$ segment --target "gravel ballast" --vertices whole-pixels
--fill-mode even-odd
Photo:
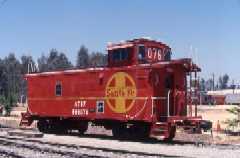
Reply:
[[[93,135],[89,134],[84,136],[64,135],[45,134],[43,138],[32,138],[16,137],[8,136],[6,131],[0,131],[0,157],[34,157],[56,157],[122,157],[188,157],[219,157],[223,158],[226,157],[237,158],[240,154],[240,146],[234,145],[235,146],[229,145],[213,145],[190,142],[182,142],[176,141],[171,143],[167,143],[160,140],[154,138],[144,141],[114,140],[111,136],[103,135]]]

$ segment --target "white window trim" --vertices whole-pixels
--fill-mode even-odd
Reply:
[[[57,81],[55,85],[55,96],[62,96],[62,91],[63,93],[62,88],[62,83],[59,81]],[[57,85],[60,85],[61,87],[61,94],[59,94],[61,95],[57,94]]]
[[[103,100],[100,100],[96,102],[96,112],[99,113],[104,113],[105,109],[105,104]],[[99,103],[102,103],[103,107],[103,111],[101,112],[99,112],[99,108],[98,107]]]

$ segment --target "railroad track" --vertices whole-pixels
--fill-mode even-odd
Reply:
[[[13,152],[9,152],[5,150],[1,149],[0,150],[0,157],[13,158],[22,158],[22,156],[17,154]]]
[[[212,151],[217,151],[215,153],[219,155],[231,153],[233,157],[239,152],[240,146],[224,145],[217,145],[205,144],[201,142],[182,141],[178,140],[168,143],[152,138],[145,140],[119,140],[125,144],[129,143],[129,148],[124,147],[122,148],[115,148],[121,144],[118,140],[114,140],[110,135],[86,134],[81,138],[75,133],[65,135],[70,137],[61,136],[47,135],[43,139],[39,138],[33,138],[19,137],[6,135],[7,131],[15,130],[10,128],[0,128],[0,157],[21,158],[38,157],[36,158],[43,157],[43,158],[50,157],[54,157],[58,158],[67,157],[71,157],[75,158],[80,157],[84,157],[88,158],[95,157],[99,158],[108,157],[172,157],[181,157],[175,155],[184,155],[184,157],[194,157],[193,154],[197,157],[205,157],[201,156],[204,151],[212,153]],[[87,140],[100,143],[103,143],[103,146],[99,145],[92,145],[92,143],[83,144]],[[72,141],[63,142],[64,140],[69,138],[70,139],[77,139],[76,144],[68,143]],[[145,143],[147,148],[148,149],[144,150],[135,149],[134,146],[139,145],[145,148]],[[173,152],[173,153],[164,151],[169,147],[178,152]],[[189,151],[189,154],[179,154],[185,150]],[[105,146],[108,142],[115,145],[113,148],[111,145]],[[150,149],[151,147],[159,151],[155,152]],[[63,141],[53,141],[59,139]],[[199,155],[196,154],[197,150],[198,150]],[[118,145],[114,144],[114,143],[115,141]]]
[[[102,157],[104,156],[99,156],[89,155],[85,153],[77,153],[69,151],[57,149],[57,147],[49,147],[43,146],[45,147],[41,147],[35,142],[31,143],[21,140],[16,140],[18,139],[13,140],[6,138],[1,138],[0,140],[0,144],[2,152],[0,150],[0,153],[2,153],[11,157],[19,157],[23,158],[32,157],[71,157],[75,158],[80,157]]]
[[[32,157],[32,154],[36,155],[33,157],[69,157],[73,158],[84,157],[88,158],[95,157],[99,158],[110,157],[177,157],[175,156],[170,156],[158,154],[154,154],[141,152],[134,152],[123,150],[119,150],[103,148],[99,148],[90,146],[62,144],[57,143],[45,142],[44,142],[40,140],[35,140],[23,138],[15,137],[4,136],[0,136],[0,154],[15,158],[23,158]]]

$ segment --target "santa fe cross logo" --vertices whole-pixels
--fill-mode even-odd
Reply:
[[[136,93],[137,92],[135,83],[133,79],[128,73],[124,72],[117,72],[111,76],[107,83],[105,91],[106,101],[111,110],[117,113],[125,113],[129,111],[133,106],[135,101]]]

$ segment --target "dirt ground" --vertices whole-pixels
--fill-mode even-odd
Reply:
[[[217,123],[219,120],[220,127],[223,129],[227,128],[227,125],[223,122],[227,120],[227,119],[231,119],[235,117],[234,115],[228,112],[227,113],[227,109],[234,107],[234,105],[209,105],[200,105],[202,106],[198,106],[198,115],[202,116],[203,118],[203,119],[212,121],[213,123],[213,128],[216,129],[217,127]]]

